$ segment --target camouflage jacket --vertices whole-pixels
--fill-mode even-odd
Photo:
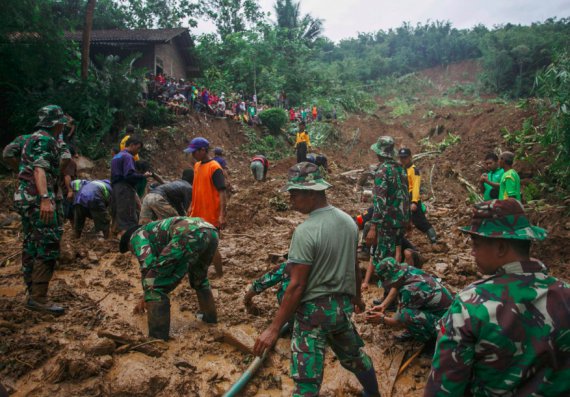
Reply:
[[[482,396],[555,396],[570,395],[570,285],[547,275],[544,265],[537,261],[507,263],[493,276],[474,283],[457,295],[448,312],[443,318],[430,374],[424,396],[461,396],[465,395]]]
[[[374,174],[374,183],[373,196],[374,214],[371,222],[387,228],[404,228],[409,221],[409,217],[410,197],[408,191],[407,173],[394,159],[387,159],[379,164]]]
[[[173,260],[179,261],[186,254],[179,252],[187,248],[179,244],[170,244],[174,236],[184,234],[186,238],[180,243],[190,242],[198,230],[207,228],[217,230],[214,226],[206,222],[200,218],[178,217],[172,217],[161,220],[152,222],[140,227],[131,240],[133,252],[141,264],[145,268],[160,267]]]
[[[442,285],[439,279],[421,270],[411,266],[407,266],[408,270],[404,278],[403,283],[398,289],[399,302],[397,315],[404,308],[421,310],[431,312],[439,316],[443,316],[451,304],[453,300],[451,293]]]
[[[30,133],[25,135],[21,135],[17,137],[11,142],[3,149],[3,159],[12,158],[20,158],[24,145],[26,141],[31,135]]]
[[[60,164],[62,159],[67,159],[71,158],[69,151],[65,145],[60,143],[46,131],[40,129],[31,134],[24,140],[20,139],[18,144],[23,144],[21,152],[21,156],[18,177],[19,181],[19,185],[14,195],[15,203],[17,207],[25,207],[32,204],[37,204],[40,200],[34,177],[34,168],[43,168],[45,172],[47,185],[47,192],[53,200],[61,198],[61,193],[58,188],[58,179],[60,176]]]
[[[288,285],[290,281],[290,277],[286,270],[287,262],[284,262],[278,266],[272,269],[257,279],[252,283],[251,290],[257,294],[261,293],[267,289],[280,283],[282,283],[277,293],[279,301],[281,300]]]

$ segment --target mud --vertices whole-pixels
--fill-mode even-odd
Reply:
[[[67,308],[67,314],[58,318],[29,311],[22,305],[25,295],[19,270],[20,228],[18,215],[9,211],[13,178],[1,180],[0,198],[6,210],[0,213],[0,380],[16,396],[221,396],[251,363],[251,347],[256,337],[269,323],[278,308],[274,289],[254,298],[255,315],[246,312],[241,301],[249,282],[271,268],[288,247],[292,231],[305,217],[287,209],[288,198],[277,191],[285,182],[287,168],[294,163],[294,157],[274,162],[265,183],[254,183],[250,175],[248,159],[239,148],[246,141],[238,125],[231,121],[189,116],[179,119],[173,127],[145,132],[146,149],[141,157],[150,159],[156,171],[168,179],[175,179],[189,164],[189,158],[181,151],[189,138],[206,135],[216,146],[223,146],[227,154],[234,191],[229,203],[229,226],[222,233],[220,248],[224,261],[224,276],[220,278],[211,270],[211,282],[218,309],[219,325],[206,325],[195,317],[198,306],[195,294],[185,280],[172,294],[171,342],[148,342],[146,316],[132,314],[141,293],[138,265],[129,254],[118,254],[117,241],[102,241],[87,232],[79,243],[70,238],[69,224],[64,235],[62,258],[50,287],[51,299]],[[420,151],[419,139],[429,135],[436,124],[462,136],[462,143],[447,149],[440,156],[421,160],[429,218],[439,233],[441,243],[430,245],[425,236],[414,230],[410,239],[419,246],[426,261],[424,269],[441,277],[454,292],[480,277],[470,254],[468,240],[458,232],[457,226],[468,224],[470,211],[466,191],[448,171],[456,168],[474,184],[480,172],[479,165],[485,153],[495,147],[506,148],[499,131],[501,127],[518,128],[531,111],[518,109],[514,106],[485,103],[448,108],[438,108],[434,119],[423,118],[430,105],[420,100],[413,114],[404,118],[392,119],[389,107],[382,106],[375,116],[356,115],[341,124],[342,138],[330,147],[322,149],[332,164],[328,179],[334,186],[328,196],[331,203],[353,215],[369,206],[354,191],[354,179],[340,173],[368,166],[374,159],[368,147],[382,134],[393,134],[399,144]],[[354,316],[357,327],[375,364],[383,395],[421,396],[432,358],[420,355],[392,384],[400,363],[418,347],[410,343],[394,343],[392,329],[366,324],[361,316]],[[534,255],[545,259],[553,274],[568,280],[569,272],[564,265],[570,256],[567,245],[570,225],[564,203],[548,203],[546,207],[531,209],[532,219],[550,231],[550,239],[535,250]],[[293,384],[289,377],[289,339],[281,339],[264,366],[241,394],[245,396],[290,396]],[[333,354],[327,354],[322,396],[357,396],[360,387],[353,376],[342,368]],[[463,69],[431,70],[425,73],[437,83],[431,95],[438,95],[477,66],[468,63]],[[103,161],[96,161],[93,168],[82,169],[84,177],[107,177],[108,165]],[[383,292],[373,285],[363,295],[368,305]],[[443,136],[432,136],[435,142]]]

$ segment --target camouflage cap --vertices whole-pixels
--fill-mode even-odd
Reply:
[[[522,204],[518,200],[511,198],[504,200],[494,200],[482,202],[475,204],[473,214],[471,226],[459,228],[462,232],[483,237],[493,238],[542,241],[546,238],[547,234],[545,229],[531,225],[525,214]]]
[[[68,120],[63,111],[61,107],[56,105],[47,105],[38,110],[38,121],[35,126],[40,127],[51,128],[59,124],[67,124]]]
[[[393,158],[394,154],[394,147],[395,143],[393,137],[389,136],[380,136],[375,144],[372,145],[370,149],[380,156],[389,158]]]
[[[404,277],[408,272],[408,265],[405,263],[399,263],[392,257],[387,257],[381,261],[374,264],[376,274],[386,286],[390,286],[396,283]]]
[[[303,190],[324,191],[332,186],[323,179],[319,171],[319,167],[312,163],[308,162],[301,162],[290,168],[288,172],[288,183],[279,191],[284,192],[291,190]]]

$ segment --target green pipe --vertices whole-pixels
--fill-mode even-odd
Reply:
[[[267,355],[267,349],[261,357],[256,357],[247,369],[242,375],[231,387],[222,397],[231,397],[236,396],[238,392],[240,392],[254,375],[256,371],[260,368]]]
[[[231,387],[222,397],[232,397],[236,396],[238,392],[240,392],[254,375],[263,363],[269,351],[270,350],[265,350],[261,357],[255,357],[254,361],[250,365],[247,369],[242,375]],[[281,328],[279,335],[280,337],[286,333],[289,329],[290,325],[291,324],[287,323]]]

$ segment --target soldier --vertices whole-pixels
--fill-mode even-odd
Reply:
[[[48,312],[57,315],[65,313],[63,308],[48,302],[47,295],[48,289],[60,251],[60,242],[63,231],[63,220],[62,197],[58,187],[58,181],[60,170],[71,157],[69,151],[56,141],[68,120],[59,106],[49,104],[38,111],[39,120],[35,127],[39,128],[26,139],[22,146],[18,187],[14,195],[15,206],[22,218],[23,238],[22,269],[28,292],[27,307],[33,310]]]
[[[411,219],[413,224],[417,229],[426,234],[430,242],[433,244],[437,242],[437,234],[433,227],[427,219],[425,215],[425,207],[422,203],[420,193],[421,175],[419,169],[413,164],[411,150],[408,148],[401,148],[398,153],[398,156],[403,167],[406,169],[408,181],[408,189],[410,196],[410,205]]]
[[[456,296],[447,314],[442,320],[431,371],[423,396],[461,396],[465,395],[484,396],[570,396],[570,285],[548,275],[545,265],[529,256],[531,242],[545,239],[546,231],[529,223],[522,206],[517,200],[509,198],[505,200],[493,200],[476,204],[471,225],[460,229],[472,237],[472,254],[479,269],[487,277],[470,285]]]
[[[394,160],[394,139],[390,136],[381,136],[371,148],[377,155],[379,162],[374,174],[374,182],[373,199],[374,211],[369,231],[366,237],[366,243],[368,247],[376,247],[373,258],[373,265],[369,264],[363,284],[368,284],[373,271],[373,267],[381,266],[382,261],[388,258],[394,258],[396,254],[396,249],[401,243],[405,228],[409,222],[409,198],[407,176],[401,165]]]
[[[281,191],[289,191],[292,208],[304,214],[309,214],[309,218],[295,229],[288,255],[288,272],[291,280],[272,324],[259,337],[254,346],[254,354],[261,356],[267,349],[271,349],[277,340],[280,329],[290,317],[295,316],[291,347],[291,374],[295,384],[293,396],[317,396],[322,382],[325,349],[328,344],[337,356],[342,366],[354,373],[362,385],[366,396],[379,396],[377,380],[371,359],[362,349],[364,343],[356,331],[350,317],[355,309],[360,312],[364,309],[360,291],[360,278],[356,256],[358,233],[357,228],[349,215],[328,204],[325,191],[332,186],[320,177],[317,165],[303,161],[290,168],[288,184]]]
[[[404,332],[396,337],[396,341],[406,341],[414,339],[422,342],[435,341],[437,335],[436,326],[448,309],[453,299],[449,291],[441,284],[441,280],[423,271],[405,263],[398,263],[394,258],[389,258],[376,268],[377,275],[390,291],[385,300],[379,305],[372,308],[366,318],[368,322],[385,324],[392,327],[405,328]],[[393,317],[387,317],[384,312],[394,300],[398,296],[397,311]]]
[[[173,217],[152,222],[145,225],[132,227],[121,237],[119,251],[123,253],[130,250],[137,258],[140,264],[142,283],[148,316],[149,337],[167,340],[169,336],[170,322],[170,302],[168,294],[173,291],[187,273],[192,288],[196,290],[202,321],[209,323],[217,323],[217,317],[216,308],[207,274],[208,269],[218,245],[218,235],[215,227],[199,218],[179,217]]]
[[[260,294],[264,291],[278,284],[281,284],[277,292],[277,299],[279,304],[281,304],[286,289],[290,281],[289,275],[286,270],[287,262],[283,262],[272,269],[254,281],[244,297],[244,306],[251,312],[254,308],[252,300],[254,296]]]

